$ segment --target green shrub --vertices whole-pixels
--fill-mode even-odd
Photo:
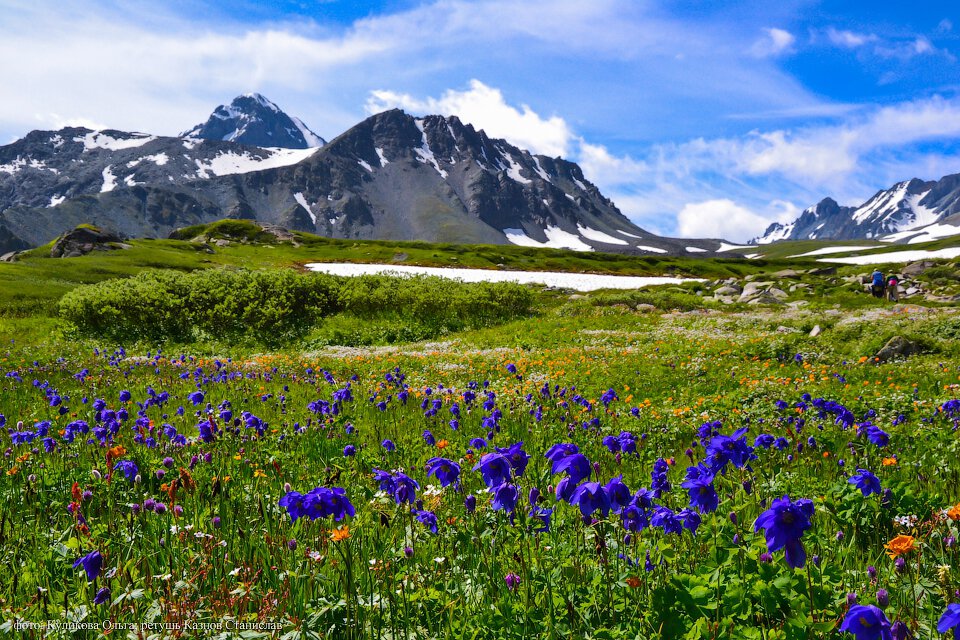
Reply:
[[[174,272],[157,271],[144,273],[133,278],[107,281],[94,285],[75,288],[60,300],[60,316],[84,332],[114,338],[132,338],[185,340],[190,335],[190,322],[183,308],[185,288],[181,285],[183,276]]]
[[[326,321],[319,334],[313,337],[313,344],[338,344],[354,346],[369,344],[385,344],[425,339],[459,331],[497,325],[530,313],[534,298],[529,288],[513,283],[465,283],[433,276],[402,278],[380,275],[366,275],[342,280],[338,301],[343,311],[342,317]]]
[[[956,341],[960,340],[960,316],[950,316],[931,324],[927,329],[929,337],[943,341]]]
[[[597,293],[591,297],[591,303],[595,306],[611,306],[624,305],[634,308],[640,304],[649,304],[661,310],[674,310],[687,311],[705,308],[719,308],[724,305],[718,301],[696,295],[693,291],[679,287],[658,287],[654,288]]]
[[[267,343],[276,343],[302,334],[322,316],[335,311],[337,280],[328,276],[299,274],[290,270],[254,271],[201,270],[194,272],[147,271],[128,279],[116,279],[74,289],[62,298],[59,306],[60,316],[82,332],[122,340],[135,339],[189,341],[198,333],[218,338],[252,337]]]
[[[534,300],[528,288],[513,283],[465,283],[434,277],[401,278],[388,276],[337,277],[320,274],[303,274],[287,269],[257,271],[208,269],[187,273],[167,271],[147,271],[127,279],[115,279],[77,288],[64,295],[59,304],[60,317],[81,332],[119,340],[138,340],[188,342],[201,338],[237,340],[247,338],[267,344],[281,344],[305,335],[324,318],[340,313],[346,318],[315,339],[327,344],[366,344],[417,340],[465,329],[480,328],[502,323],[528,313]]]
[[[231,219],[227,218],[208,224],[201,224],[179,229],[170,234],[170,239],[187,240],[203,235],[209,238],[221,238],[236,241],[259,242],[266,243],[277,242],[276,237],[263,231],[262,227],[254,221],[242,219]]]

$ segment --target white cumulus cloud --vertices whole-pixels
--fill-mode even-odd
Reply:
[[[828,40],[835,45],[846,48],[857,48],[869,42],[873,42],[877,40],[877,36],[873,34],[862,34],[847,30],[840,30],[830,27],[826,32]]]
[[[677,214],[677,227],[680,237],[722,238],[738,242],[746,241],[761,234],[769,224],[770,220],[729,199],[718,199],[686,204]]]
[[[619,156],[612,154],[605,146],[588,143],[582,137],[578,141],[577,161],[583,170],[586,177],[595,183],[607,186],[620,185],[635,183],[639,175],[649,171],[650,167],[646,162],[636,160],[627,155]]]
[[[796,41],[795,36],[788,31],[778,28],[767,28],[763,30],[764,36],[755,42],[751,48],[751,53],[758,57],[763,57],[776,56],[789,52]]]
[[[386,90],[371,93],[366,105],[369,113],[396,106],[415,113],[455,114],[494,137],[500,137],[537,153],[563,156],[581,165],[585,175],[634,222],[656,233],[689,237],[714,236],[741,242],[761,234],[771,222],[789,222],[797,217],[802,209],[829,195],[844,204],[860,204],[877,190],[909,177],[935,178],[950,172],[956,162],[947,156],[911,151],[916,143],[960,138],[960,99],[930,98],[854,113],[835,124],[753,132],[740,136],[648,145],[635,154],[615,154],[607,146],[588,141],[560,116],[544,117],[527,105],[512,106],[501,91],[474,79],[465,90],[447,90],[438,98],[421,98]]]
[[[443,115],[456,115],[463,121],[483,130],[492,137],[502,138],[521,148],[527,149],[534,153],[555,157],[569,155],[574,137],[570,127],[563,118],[557,116],[543,117],[524,104],[517,108],[507,103],[501,91],[474,79],[466,90],[449,89],[439,98],[419,99],[409,95],[386,90],[373,90],[366,104],[367,113],[375,113],[391,108],[397,107],[418,115],[436,114]]]

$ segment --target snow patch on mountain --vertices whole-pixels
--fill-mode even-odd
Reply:
[[[116,178],[111,170],[111,166],[108,165],[102,172],[103,183],[100,189],[101,193],[112,191],[116,186]]]
[[[536,173],[544,180],[547,182],[552,182],[550,177],[544,170],[541,166],[539,160],[535,155],[533,158]]]
[[[522,166],[509,154],[503,154],[508,162],[509,167],[507,170],[507,175],[515,181],[521,184],[529,184],[533,181],[524,177],[520,172]]]
[[[912,221],[908,227],[904,226],[899,227],[898,231],[917,228],[932,224],[940,218],[939,213],[919,203],[929,192],[928,190],[922,193],[907,196],[905,200],[912,214]]]
[[[817,260],[823,262],[835,262],[847,264],[863,265],[912,262],[927,259],[951,259],[960,256],[960,247],[952,247],[936,250],[908,250],[869,254],[865,255],[834,258],[824,258]]]
[[[754,249],[754,246],[735,245],[725,242],[721,242],[719,247],[716,250],[717,253],[750,249]]]
[[[579,233],[587,239],[609,244],[628,246],[628,242],[614,237],[595,229],[589,228],[591,227],[582,226],[578,223],[577,228]]]
[[[831,247],[826,247],[810,251],[805,253],[789,256],[791,258],[809,257],[837,253],[861,251],[873,248],[873,246],[833,246]]]
[[[73,141],[83,143],[84,147],[84,151],[91,151],[97,149],[104,149],[115,151],[142,146],[156,139],[156,136],[138,133],[131,133],[129,138],[116,138],[100,131],[93,131],[81,137],[75,137]]]
[[[522,229],[507,228],[502,230],[508,241],[515,245],[529,247],[542,247],[547,245],[525,235],[525,231]]]
[[[310,217],[315,226],[316,222],[316,216],[312,210],[302,192],[295,192],[294,197],[298,204],[300,204]]]
[[[549,240],[546,246],[557,248],[566,248],[579,251],[594,251],[591,246],[581,241],[579,237],[563,230],[558,227],[549,226],[543,231]]]
[[[291,116],[291,119],[298,130],[306,142],[308,147],[320,147],[324,146],[325,142],[322,138],[310,130],[299,118]]]
[[[148,161],[152,162],[158,166],[164,166],[169,162],[169,158],[166,153],[160,153],[149,156],[143,157],[144,161]]]
[[[266,148],[255,152],[245,150],[241,152],[222,152],[210,160],[194,160],[198,169],[196,177],[205,178],[243,173],[293,165],[313,155],[319,148],[297,149]]]
[[[543,231],[548,240],[542,243],[530,237],[521,229],[504,229],[503,232],[510,242],[519,246],[570,249],[578,251],[593,251],[592,247],[583,242],[579,237],[554,226],[549,226]]]
[[[909,238],[906,244],[915,244],[952,236],[960,234],[960,227],[948,224],[935,223],[922,227],[903,231],[879,238],[883,242],[897,242]]]
[[[28,167],[33,169],[50,171],[55,174],[60,173],[57,169],[52,167],[48,167],[43,161],[32,158],[24,158],[18,155],[11,163],[5,164],[0,164],[0,172],[8,173],[12,175],[17,173],[24,168]]]
[[[441,168],[429,144],[422,119],[416,119],[415,124],[420,131],[422,136],[422,146],[414,150],[420,162],[431,164],[436,170],[442,178],[446,179],[448,175],[446,171]]]
[[[144,156],[128,162],[126,165],[129,168],[133,168],[144,162],[152,162],[158,166],[165,166],[169,161],[169,156],[164,152],[152,155]]]

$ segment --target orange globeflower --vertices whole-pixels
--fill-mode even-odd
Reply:
[[[892,558],[896,558],[901,555],[908,553],[915,549],[915,540],[913,536],[905,535],[899,535],[885,545],[888,555]]]
[[[956,521],[960,521],[960,502],[959,504],[955,505],[947,511],[947,515],[951,520]]]
[[[632,588],[636,588],[640,586],[641,582],[640,579],[635,576],[630,576],[625,581],[628,586]]]
[[[338,542],[342,540],[346,539],[350,537],[350,532],[348,526],[345,525],[332,531],[330,537],[333,542]]]
[[[444,439],[442,439],[436,443],[436,448],[441,450],[447,447],[449,444],[448,440]]]
[[[888,458],[883,458],[882,462],[882,466],[894,466],[898,464],[898,461],[896,457],[886,457]]]

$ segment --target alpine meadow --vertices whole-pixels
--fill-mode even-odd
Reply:
[[[835,1],[714,3],[434,0],[103,3],[0,0],[0,54],[12,64],[0,65],[0,251],[0,442],[0,637],[41,639],[514,640],[960,640],[960,102],[956,90],[959,16],[952,7]]]

